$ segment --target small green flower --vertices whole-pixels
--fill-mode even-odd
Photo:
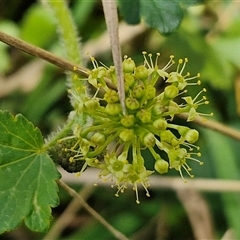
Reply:
[[[82,99],[73,90],[69,90],[76,103],[76,110],[70,117],[76,121],[73,127],[74,136],[77,140],[77,147],[76,158],[81,151],[81,159],[87,161],[85,165],[101,169],[98,177],[104,181],[111,180],[117,188],[116,196],[125,191],[131,184],[136,193],[136,200],[139,204],[138,189],[139,184],[146,190],[146,195],[149,196],[148,188],[149,184],[148,176],[152,174],[154,169],[160,174],[167,173],[169,169],[176,169],[184,181],[183,170],[192,178],[189,160],[202,164],[196,157],[200,157],[199,147],[193,144],[199,139],[199,131],[184,126],[171,123],[176,114],[189,113],[188,122],[199,116],[206,115],[198,112],[199,106],[209,104],[204,95],[199,101],[200,95],[207,90],[200,91],[194,98],[186,95],[188,85],[198,85],[202,82],[198,79],[201,75],[190,77],[190,73],[184,73],[188,61],[187,58],[179,60],[175,70],[171,70],[175,64],[174,57],[170,56],[169,62],[161,69],[158,65],[159,53],[157,53],[155,61],[152,60],[152,54],[143,53],[144,63],[138,67],[132,59],[124,56],[123,69],[125,88],[125,97],[126,110],[123,114],[117,90],[117,79],[114,67],[99,66],[95,59],[91,58],[94,68],[90,73],[88,80],[95,90],[92,98]],[[149,159],[142,156],[142,151],[147,149],[155,161],[151,169],[147,169]],[[82,124],[79,115],[83,111],[87,116],[86,124]],[[159,93],[156,88],[158,81],[165,85],[163,91]],[[164,161],[161,156],[169,157]],[[104,80],[108,79],[108,85]]]

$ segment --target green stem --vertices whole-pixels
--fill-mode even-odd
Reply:
[[[53,138],[46,142],[46,143],[43,147],[43,149],[48,149],[56,144],[58,140],[62,138],[67,136],[70,131],[72,126],[74,122],[74,120],[72,120],[68,122],[60,132],[53,137]]]
[[[64,47],[66,58],[76,64],[76,66],[81,65],[82,65],[82,61],[80,53],[81,53],[81,49],[79,39],[74,22],[73,21],[72,17],[67,5],[67,1],[61,0],[56,1],[48,0],[47,0],[48,4],[55,16],[59,30],[59,33],[60,39]],[[72,89],[76,92],[80,94],[83,100],[85,98],[86,92],[85,90],[87,86],[88,82],[86,81],[82,81],[78,78],[72,73],[70,72],[68,76],[68,80]],[[73,102],[71,103],[75,103],[73,98]]]
[[[67,5],[66,1],[62,0],[55,1],[49,0],[48,0],[48,4],[53,12],[55,16],[59,30],[59,35],[60,33],[61,40],[64,46],[65,53],[67,58],[77,64],[81,64],[80,49],[80,45],[78,41],[78,36],[76,30],[76,28],[72,19],[72,17]]]

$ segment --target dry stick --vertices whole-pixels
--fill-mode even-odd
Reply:
[[[210,192],[240,192],[240,180],[213,179],[206,179],[200,178],[192,179],[185,183],[181,178],[177,177],[171,177],[155,175],[149,176],[150,188],[153,189],[162,189],[183,190],[189,190],[194,189],[199,191]],[[94,184],[96,179],[98,178],[99,170],[91,168],[88,169],[87,173],[82,173],[81,177],[77,179],[77,178],[69,174],[65,171],[59,168],[63,180],[69,184]],[[98,184],[99,186],[108,187],[113,183],[109,182],[105,182],[99,181]]]
[[[203,120],[202,118],[198,117],[193,122],[198,124],[199,125],[204,127],[207,128],[214,130],[232,138],[240,141],[240,131],[238,131],[225,125],[218,122],[214,121],[207,119],[209,120]],[[188,114],[182,113],[178,115],[178,116],[184,119],[186,119],[188,118]]]
[[[113,59],[115,68],[116,69],[117,81],[118,90],[120,101],[122,108],[123,114],[126,114],[125,99],[124,81],[123,74],[122,61],[122,57],[119,39],[118,28],[118,20],[117,5],[115,0],[110,1],[108,0],[102,0],[102,2],[107,28],[109,34],[112,52]]]
[[[82,205],[91,215],[108,229],[117,239],[122,240],[129,240],[126,236],[111,226],[107,221],[85,202],[79,194],[73,189],[66,184],[61,180],[58,180],[57,183],[66,191],[73,197],[79,198],[78,199],[79,201]]]
[[[192,189],[193,190],[177,190],[177,195],[178,197],[185,209],[192,227],[192,229],[194,236],[196,240],[209,239],[214,239],[214,235],[213,222],[211,215],[210,210],[206,201],[200,193],[196,190]]]
[[[0,31],[0,41],[1,41],[9,45],[19,49],[29,54],[43,59],[59,67],[69,71],[77,73],[84,76],[88,76],[88,74],[89,70],[82,67],[77,66],[74,64],[68,61],[50,53],[50,52],[35,46],[17,38],[11,36],[7,34]]]
[[[78,198],[74,197],[72,200],[68,205],[64,211],[56,220],[53,225],[48,232],[44,237],[43,240],[47,240],[51,239],[52,240],[59,239],[59,238],[64,230],[73,220],[79,210],[81,209],[82,205]],[[87,198],[92,194],[94,186],[86,185],[79,191],[79,195],[86,201]]]

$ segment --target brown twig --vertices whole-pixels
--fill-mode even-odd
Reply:
[[[149,177],[150,187],[152,189],[165,189],[180,190],[184,190],[193,189],[206,192],[240,192],[240,181],[236,180],[216,179],[211,179],[195,178],[191,179],[186,183],[179,177],[172,177],[164,176],[152,175]],[[89,168],[87,171],[81,174],[81,177],[77,178],[74,176],[67,173],[66,171],[59,169],[62,175],[63,180],[68,183],[87,184],[94,184],[98,178],[99,170],[97,169]],[[106,182],[98,181],[98,185],[105,187],[109,187],[113,182]]]
[[[104,13],[106,23],[110,39],[111,46],[113,59],[116,73],[117,77],[117,84],[120,101],[122,108],[123,114],[126,114],[125,99],[124,81],[122,63],[122,57],[119,38],[118,27],[119,24],[118,21],[117,4],[115,0],[114,1],[102,0],[102,2]]]
[[[73,197],[76,197],[80,202],[85,209],[97,220],[109,230],[117,239],[122,240],[129,240],[126,236],[117,230],[110,224],[100,215],[92,208],[88,205],[76,191],[70,187],[65,183],[61,180],[56,181],[58,182],[59,186],[60,186]]]
[[[45,50],[35,46],[17,38],[11,36],[7,34],[0,31],[0,41],[1,41],[9,45],[19,49],[31,55],[38,57],[47,61],[59,67],[69,71],[77,73],[86,77],[88,74],[89,70],[85,68],[76,65],[49,52]]]
[[[206,239],[214,239],[213,221],[211,216],[209,207],[208,207],[207,203],[201,194],[197,191],[192,189],[193,190],[177,190],[177,195],[179,199],[184,207],[187,213],[190,222],[192,227],[193,232],[195,239],[199,240]]]
[[[81,209],[82,205],[78,198],[74,197],[72,200],[68,205],[64,211],[56,220],[51,228],[48,232],[44,237],[43,240],[47,240],[51,239],[52,240],[59,239],[59,238],[64,230],[70,223],[74,218],[79,210]],[[92,194],[93,190],[94,187],[89,185],[85,185],[79,192],[78,194],[81,195],[82,199],[86,201],[87,198]]]

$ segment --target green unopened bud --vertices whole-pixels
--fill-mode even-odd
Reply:
[[[156,129],[161,131],[166,130],[167,126],[167,124],[166,120],[162,119],[158,119],[154,121],[153,124],[153,125]]]
[[[97,73],[97,78],[102,78],[106,76],[107,72],[106,68],[104,67],[98,67],[97,70],[98,70]]]
[[[123,69],[124,73],[132,73],[134,71],[135,67],[135,62],[130,58],[128,58],[124,60],[122,64],[123,64]]]
[[[185,126],[177,126],[177,128],[176,128],[181,136],[185,137],[186,133],[190,130],[190,128]]]
[[[164,97],[167,99],[172,99],[176,97],[178,95],[179,91],[177,87],[173,85],[169,85],[171,86],[167,86],[164,90]]]
[[[121,120],[122,125],[126,127],[129,127],[133,126],[135,121],[135,117],[132,115],[125,115]]]
[[[147,100],[149,100],[153,99],[156,95],[156,88],[150,85],[148,85],[145,91],[145,96]]]
[[[104,95],[104,100],[109,103],[114,103],[119,101],[119,97],[117,92],[114,90],[111,90],[107,91]]]
[[[140,108],[140,104],[137,99],[132,97],[127,97],[125,101],[126,101],[126,107],[131,110],[135,110]]]
[[[149,132],[150,133],[145,134],[142,140],[143,144],[147,147],[152,147],[154,146],[156,141],[155,137],[153,133]]]
[[[140,80],[146,80],[148,77],[148,70],[145,66],[141,65],[137,67],[135,71],[135,77]]]
[[[133,97],[134,97],[138,99],[142,98],[145,94],[145,89],[143,85],[141,84],[136,84],[138,85],[134,86],[132,93]]]
[[[95,108],[99,107],[99,102],[95,99],[90,99],[86,101],[85,100],[84,104],[87,109],[92,110],[97,109]]]
[[[133,139],[134,135],[134,131],[131,129],[125,129],[119,134],[119,138],[123,141],[125,142],[130,141]]]
[[[95,132],[91,138],[91,142],[98,145],[99,144],[100,144],[104,143],[106,139],[104,135],[100,133],[97,132],[96,134]]]
[[[128,74],[124,74],[124,79],[126,84],[131,88],[134,84],[136,82],[134,77],[132,76],[134,75]]]
[[[190,143],[194,143],[198,140],[199,136],[199,132],[198,131],[194,129],[190,129],[186,134],[185,136],[185,140],[189,142]]]
[[[139,111],[138,111],[136,115],[141,121],[143,123],[147,123],[151,121],[151,113],[148,111],[143,109]]]
[[[162,159],[160,159],[156,161],[154,165],[155,170],[161,174],[167,173],[168,172],[169,164],[168,162]]]
[[[107,113],[112,116],[115,116],[120,114],[122,110],[120,104],[110,103],[109,102],[106,106],[105,110],[106,112]]]
[[[155,115],[160,115],[166,111],[166,109],[164,105],[162,103],[158,102],[156,103],[155,103],[152,109],[152,113]]]
[[[183,126],[179,126],[178,129],[179,134],[187,141],[190,143],[194,143],[198,140],[199,136],[199,132],[197,130],[188,128],[188,127]]]

